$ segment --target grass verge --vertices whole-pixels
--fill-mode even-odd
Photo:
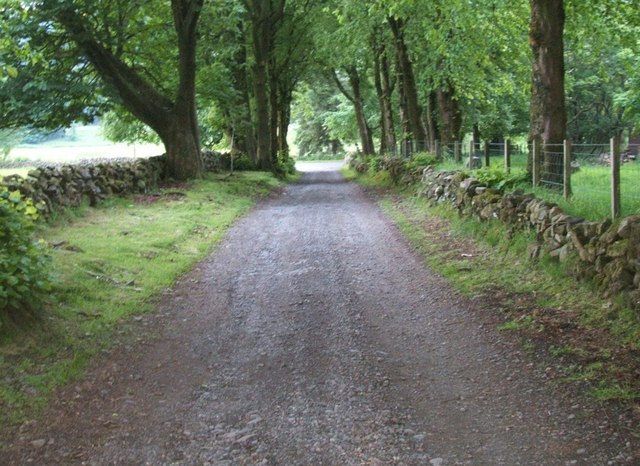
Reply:
[[[0,336],[0,425],[15,424],[38,414],[54,390],[81,376],[94,355],[109,347],[122,331],[122,324],[133,316],[153,310],[153,298],[201,259],[219,242],[230,225],[253,206],[256,199],[269,193],[280,183],[269,174],[243,172],[224,179],[212,175],[208,179],[166,187],[151,195],[109,200],[96,209],[82,208],[66,212],[40,230],[39,235],[51,245],[52,266],[56,285],[46,306],[30,324],[5,321]]]
[[[545,260],[535,263],[528,260],[527,248],[534,240],[533,234],[526,232],[509,233],[504,225],[497,221],[483,222],[461,217],[448,206],[431,207],[425,199],[416,197],[413,188],[394,189],[383,176],[381,184],[375,181],[382,176],[367,174],[357,179],[366,186],[377,188],[382,209],[397,225],[430,267],[448,279],[451,284],[467,296],[475,298],[497,318],[496,330],[513,333],[521,338],[523,351],[535,354],[544,373],[557,380],[580,384],[598,401],[640,402],[640,317],[617,302],[603,299],[586,283],[578,283],[571,277],[571,265]],[[348,179],[356,176],[353,171],[344,170]]]

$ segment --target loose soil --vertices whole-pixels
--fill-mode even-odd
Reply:
[[[497,318],[482,302],[462,297],[426,266],[362,188],[343,180],[339,173],[314,164],[318,171],[306,173],[299,182],[263,204],[231,229],[220,248],[159,298],[158,311],[133,323],[139,338],[119,347],[94,365],[83,381],[61,391],[46,416],[1,436],[0,464],[296,465],[608,465],[639,464],[639,442],[620,420],[592,402],[550,382],[529,355],[523,354],[513,336],[496,331]]]

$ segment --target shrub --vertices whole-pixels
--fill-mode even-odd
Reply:
[[[256,168],[255,164],[248,155],[243,153],[238,156],[234,157],[233,164],[234,170],[239,171],[246,171],[255,170]],[[229,155],[229,168],[231,164]]]
[[[368,168],[372,173],[376,173],[384,169],[384,161],[382,157],[374,156],[369,158],[368,163]]]
[[[276,176],[281,178],[285,178],[289,175],[296,173],[295,164],[295,160],[289,156],[285,154],[279,154],[276,162],[273,167],[273,171]]]
[[[506,174],[503,168],[496,167],[484,167],[473,171],[473,177],[486,186],[501,190],[511,187],[526,180],[526,173]]]
[[[38,211],[30,199],[24,199],[18,191],[11,192],[5,187],[0,187],[0,311],[19,311],[33,307],[41,295],[50,289],[50,282],[48,272],[48,257],[42,244],[33,240],[34,223],[38,216]]]
[[[407,163],[407,167],[411,170],[420,169],[427,167],[436,165],[437,161],[436,156],[430,153],[426,152],[418,152],[412,156]]]

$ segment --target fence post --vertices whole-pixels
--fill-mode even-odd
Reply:
[[[621,161],[620,152],[620,136],[614,136],[610,142],[611,170],[612,170],[611,175],[612,175],[611,182],[611,200],[612,218],[616,218],[620,216],[621,204],[620,175],[620,165]]]
[[[511,153],[509,143],[509,138],[505,139],[504,153],[505,165],[505,169],[507,174],[510,174],[511,166]]]
[[[571,162],[572,148],[571,141],[567,140],[564,140],[563,149],[563,193],[564,199],[568,199],[571,195]]]
[[[435,140],[434,142],[434,146],[435,156],[437,160],[440,160],[440,145],[438,140]]]
[[[534,187],[540,186],[540,165],[541,145],[540,140],[537,136],[532,139],[532,182]]]
[[[461,159],[460,146],[460,145],[459,141],[455,141],[454,144],[454,161],[457,163],[459,163]]]
[[[484,146],[484,150],[485,166],[488,167],[490,166],[489,144],[488,142],[489,141],[485,141]]]

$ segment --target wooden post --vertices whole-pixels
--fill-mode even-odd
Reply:
[[[440,145],[438,140],[435,140],[434,142],[434,146],[435,156],[437,160],[440,160]]]
[[[507,174],[510,174],[511,168],[511,155],[509,143],[509,139],[505,139],[504,153],[505,165],[505,170]]]
[[[540,167],[541,143],[538,137],[534,137],[532,141],[532,182],[534,187],[540,186]]]
[[[620,216],[621,202],[620,177],[620,165],[621,161],[620,152],[620,136],[616,136],[611,138],[610,145],[611,167],[611,200],[612,218],[616,218]]]
[[[490,166],[490,162],[489,145],[488,141],[485,141],[484,146],[484,150],[485,166],[488,167]]]
[[[455,141],[454,144],[454,161],[458,164],[461,160],[460,145],[459,141]]]
[[[563,193],[564,199],[568,199],[571,195],[571,162],[572,148],[570,140],[564,140],[563,149]]]

